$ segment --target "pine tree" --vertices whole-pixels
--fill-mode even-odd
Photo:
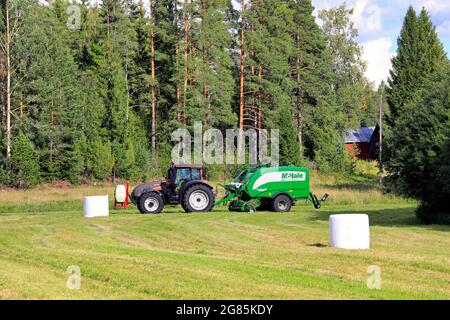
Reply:
[[[270,0],[252,2],[251,14],[247,19],[253,26],[254,31],[247,34],[249,46],[246,68],[248,74],[246,84],[248,94],[246,98],[246,106],[244,114],[245,125],[255,128],[270,127],[271,118],[278,108],[290,108],[290,80],[288,75],[290,70],[289,59],[294,49],[291,37],[289,32],[292,25],[293,10],[286,3]]]

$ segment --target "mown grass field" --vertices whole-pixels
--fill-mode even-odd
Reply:
[[[313,179],[313,190],[320,195],[328,191],[331,200],[318,211],[310,205],[299,201],[291,213],[231,213],[222,207],[211,213],[186,214],[179,208],[166,207],[161,215],[140,215],[133,206],[125,210],[112,210],[107,218],[85,219],[82,215],[82,195],[112,194],[112,185],[69,188],[44,187],[27,191],[0,190],[0,299],[260,299],[450,299],[450,226],[421,226],[416,220],[414,214],[415,203],[383,194],[379,191],[374,178],[326,178],[315,175]],[[366,251],[350,251],[330,248],[328,237],[328,216],[337,213],[369,213],[371,223],[371,249]],[[376,264],[381,268],[382,290],[367,289],[367,267]],[[71,290],[66,287],[67,268],[72,265],[80,266],[81,273],[81,290]]]

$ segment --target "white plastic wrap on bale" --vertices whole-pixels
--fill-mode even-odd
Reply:
[[[339,214],[329,216],[330,236],[330,243],[332,247],[347,249],[370,249],[370,240],[369,217],[365,214]]]
[[[87,217],[91,218],[92,217],[96,217],[109,216],[109,206],[108,195],[104,196],[85,196],[83,202],[84,216]]]
[[[124,185],[117,185],[115,191],[116,202],[119,203],[124,203],[126,200],[127,194],[126,190],[126,186]]]

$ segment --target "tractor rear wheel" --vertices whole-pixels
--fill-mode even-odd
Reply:
[[[138,207],[139,211],[143,214],[159,214],[162,210],[164,206],[164,201],[163,199],[158,193],[154,192],[149,192],[141,195],[138,202]]]
[[[208,186],[200,184],[196,184],[188,188],[184,193],[182,201],[182,205],[183,209],[187,212],[206,212],[211,211],[214,205],[215,197],[213,192]]]
[[[289,196],[283,194],[276,196],[272,201],[272,207],[273,211],[278,212],[289,212],[291,208],[292,204],[292,201]]]

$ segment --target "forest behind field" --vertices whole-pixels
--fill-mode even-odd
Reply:
[[[3,7],[4,42],[10,47],[2,56],[2,91],[10,91],[10,102],[4,98],[3,105],[10,104],[10,139],[6,128],[2,133],[2,155],[8,158],[15,144],[29,144],[30,158],[39,157],[36,168],[38,179],[27,179],[30,183],[63,179],[76,182],[83,177],[103,180],[114,176],[129,179],[138,179],[164,171],[170,157],[172,131],[181,127],[191,128],[195,121],[202,121],[204,129],[251,128],[257,129],[277,128],[281,130],[281,162],[299,164],[306,159],[317,162],[318,168],[342,171],[345,165],[342,136],[345,129],[365,124],[376,126],[379,95],[364,75],[365,64],[361,58],[361,49],[355,40],[357,32],[350,20],[350,10],[343,7],[322,12],[323,28],[318,27],[310,0],[292,1],[245,1],[244,5],[226,0],[178,1],[131,1],[105,0],[96,5],[59,0],[43,4],[30,0],[13,0]],[[6,9],[8,9],[10,39],[6,34]],[[10,89],[7,88],[7,70],[10,70]]]
[[[421,200],[423,212],[447,212],[450,186],[449,60],[425,7],[418,13],[411,6],[405,16],[388,80],[377,87],[365,77],[366,62],[362,58],[362,48],[357,42],[358,32],[352,21],[353,10],[344,5],[318,12],[316,17],[310,0],[134,0],[72,1],[2,0],[0,14],[0,77],[2,129],[0,135],[0,185],[27,187],[40,183],[65,180],[75,184],[83,181],[125,179],[137,181],[161,175],[167,170],[173,145],[170,134],[177,128],[192,129],[195,121],[201,121],[204,129],[280,129],[280,164],[304,165],[323,172],[351,173],[355,165],[343,142],[346,130],[382,123],[383,140],[380,167],[386,182],[386,191]],[[207,166],[207,174],[214,179],[221,173],[230,173],[234,167]],[[421,188],[416,187],[417,179],[422,179]]]

